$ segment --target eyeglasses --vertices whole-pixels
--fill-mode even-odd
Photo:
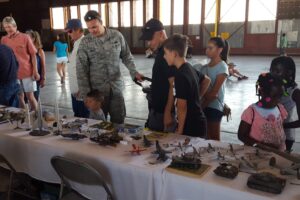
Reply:
[[[74,31],[72,29],[71,29],[66,32],[70,34]]]

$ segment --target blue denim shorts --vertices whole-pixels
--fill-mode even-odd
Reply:
[[[219,110],[212,108],[208,107],[204,109],[204,112],[208,122],[221,122],[223,116],[223,112]]]

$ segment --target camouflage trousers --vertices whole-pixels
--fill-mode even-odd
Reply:
[[[104,104],[102,108],[102,109],[107,119],[108,114],[109,114],[111,122],[117,124],[123,124],[125,119],[126,114],[126,110],[125,103],[123,95],[121,91],[113,91],[111,88],[110,91],[108,95],[104,96]]]

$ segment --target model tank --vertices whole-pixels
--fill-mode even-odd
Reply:
[[[272,174],[267,172],[261,172],[263,173],[259,173],[251,175],[248,179],[247,184],[250,188],[267,192],[276,194],[280,194],[284,188],[286,183],[286,180],[275,176],[275,175]]]
[[[116,146],[116,144],[120,142],[120,141],[124,139],[120,136],[119,135],[117,131],[115,131],[108,133],[104,133],[95,137],[91,137],[90,140],[99,144],[100,145],[105,146],[109,145],[110,146]]]
[[[233,179],[237,176],[239,171],[238,167],[235,166],[231,164],[227,163],[220,163],[220,164],[214,171],[215,174],[219,176],[231,179]]]
[[[114,128],[113,123],[102,121],[104,122],[101,122],[97,124],[92,125],[91,128],[96,128],[106,130],[113,130]]]
[[[73,140],[78,140],[86,138],[88,136],[82,135],[84,134],[72,133],[68,133],[64,134],[61,134],[61,136],[65,138],[69,138]]]
[[[82,127],[82,125],[87,124],[88,122],[88,120],[86,119],[75,119],[74,121],[68,122],[63,124],[63,128],[74,129],[78,129]]]
[[[193,169],[195,170],[200,168],[201,166],[201,160],[196,156],[189,154],[183,154],[180,156],[174,156],[172,157],[172,161],[170,165],[170,167],[174,168],[183,169]]]

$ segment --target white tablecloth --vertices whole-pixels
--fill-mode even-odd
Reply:
[[[53,169],[50,163],[50,159],[54,156],[58,155],[86,162],[102,172],[110,185],[117,199],[122,200],[216,200],[220,199],[225,200],[238,200],[276,199],[293,200],[300,199],[300,186],[287,184],[282,194],[278,195],[270,194],[250,189],[246,185],[247,179],[249,175],[245,173],[239,173],[238,177],[233,180],[222,178],[217,176],[213,173],[213,169],[218,165],[217,161],[210,163],[213,167],[202,178],[193,178],[175,174],[165,170],[166,164],[150,165],[147,161],[155,147],[150,148],[139,156],[132,156],[128,151],[132,146],[119,144],[117,148],[113,147],[103,147],[96,144],[87,139],[76,141],[65,139],[59,136],[48,135],[43,137],[34,137],[29,135],[27,131],[13,130],[7,126],[9,124],[0,125],[0,153],[4,155],[18,171],[24,172],[37,179],[53,183],[60,183],[59,178]],[[97,188],[83,187],[78,188],[93,199],[98,199],[103,191]],[[178,139],[180,136],[171,135],[163,141]],[[199,140],[202,143],[206,145],[207,141]],[[133,142],[138,144],[141,142]]]

